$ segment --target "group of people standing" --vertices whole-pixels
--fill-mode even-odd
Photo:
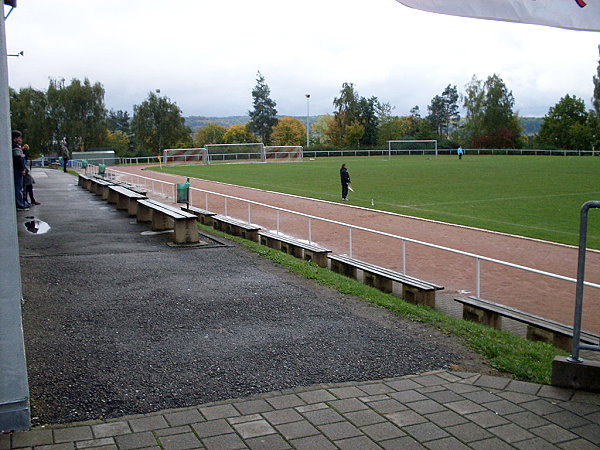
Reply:
[[[12,153],[14,177],[16,204],[17,210],[22,211],[27,210],[33,205],[41,205],[34,199],[33,188],[34,180],[30,173],[30,169],[27,167],[27,163],[30,159],[29,146],[22,143],[22,132],[15,130],[12,133]]]

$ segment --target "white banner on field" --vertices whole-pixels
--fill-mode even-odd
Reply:
[[[436,13],[483,19],[543,25],[583,31],[600,31],[600,0],[396,0],[400,3],[413,8]]]

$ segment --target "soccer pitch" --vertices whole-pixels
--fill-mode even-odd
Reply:
[[[390,160],[380,157],[319,158],[295,164],[235,164],[198,166],[163,167],[161,171],[182,175],[332,201],[341,201],[339,170],[342,163],[346,163],[351,177],[354,192],[350,192],[348,204],[558,242],[574,245],[578,245],[580,212],[581,205],[588,200],[600,200],[600,157],[522,156],[466,156],[461,161],[455,156],[428,157],[418,156],[395,157]],[[600,249],[600,211],[592,208],[589,215],[588,248]]]

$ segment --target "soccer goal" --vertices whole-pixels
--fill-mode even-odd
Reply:
[[[206,148],[188,148],[186,149],[165,149],[163,152],[163,162],[165,165],[184,164],[191,164],[195,163],[208,164],[208,156]]]
[[[265,146],[265,156],[266,162],[303,162],[303,146]]]
[[[206,144],[205,147],[207,151],[209,164],[216,163],[254,162],[265,162],[265,146],[261,143],[244,143],[240,144]]]
[[[393,155],[434,155],[437,159],[438,153],[437,140],[388,140],[388,158],[391,159]]]

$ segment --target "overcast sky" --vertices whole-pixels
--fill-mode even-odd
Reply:
[[[332,99],[339,94],[343,82],[352,82],[361,96],[374,97],[395,107],[394,114],[405,115],[417,104],[425,116],[431,99],[451,83],[462,92],[474,74],[481,80],[496,72],[515,96],[515,109],[521,116],[544,116],[566,93],[582,98],[590,109],[599,55],[600,33],[573,31],[533,25],[514,24],[438,15],[408,8],[393,0],[169,0],[21,0],[6,22],[8,54],[24,51],[24,57],[9,57],[9,83],[15,89],[30,86],[45,91],[49,78],[84,79],[101,83],[106,90],[105,101],[107,109],[133,111],[133,106],[145,100],[149,92],[158,89],[180,107],[184,115],[221,116],[246,114],[253,107],[251,94],[259,69],[265,77],[280,115],[307,115],[306,94],[310,94],[310,116],[333,112]]]

